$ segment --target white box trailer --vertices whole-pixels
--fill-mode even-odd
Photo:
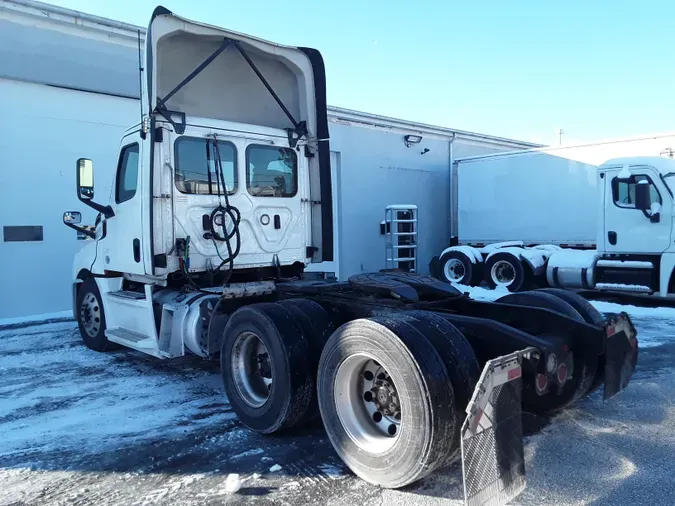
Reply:
[[[509,241],[522,241],[525,245],[548,244],[579,248],[595,248],[598,222],[597,217],[598,196],[597,191],[598,167],[609,159],[640,156],[667,156],[675,150],[675,133],[665,133],[575,146],[517,151],[456,159],[453,163],[454,178],[457,183],[454,193],[457,197],[452,204],[451,243],[481,247],[487,244]]]
[[[453,162],[453,191],[450,246],[432,261],[432,272],[449,282],[474,285],[485,282],[492,287],[502,285],[512,291],[547,286],[634,293],[670,297],[675,295],[673,235],[672,224],[675,133],[666,133],[556,149],[542,149],[458,159]]]

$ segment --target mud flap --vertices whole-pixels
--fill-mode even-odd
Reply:
[[[522,360],[537,352],[533,347],[488,361],[485,366],[467,409],[467,416],[462,426],[461,447],[465,502],[466,506],[495,506],[505,504],[519,495],[524,489],[526,484],[522,435],[521,401],[522,393]]]
[[[636,367],[638,358],[638,348],[637,333],[629,317],[625,312],[618,315],[611,315],[606,328],[605,351],[605,360],[604,369],[605,373],[604,384],[604,400],[607,400],[626,388]]]

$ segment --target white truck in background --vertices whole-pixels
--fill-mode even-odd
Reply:
[[[671,157],[675,146],[675,133],[619,140],[573,147],[540,149],[459,159],[453,162],[452,230],[450,244],[431,264],[432,273],[448,282],[475,286],[484,282],[490,287],[502,286],[513,292],[545,286],[648,295],[666,297],[675,295],[675,254],[672,218],[675,162]]]

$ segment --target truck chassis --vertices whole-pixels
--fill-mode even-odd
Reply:
[[[157,335],[169,337],[174,355],[186,353],[184,332],[161,314],[182,299],[199,310],[196,327],[210,358],[220,358],[224,386],[234,412],[246,427],[267,434],[302,425],[321,417],[330,440],[339,456],[360,478],[383,487],[398,488],[414,482],[462,456],[466,504],[502,504],[521,492],[525,482],[520,409],[535,413],[555,412],[604,385],[604,397],[608,399],[627,386],[636,365],[638,350],[635,330],[627,314],[610,315],[605,319],[580,297],[569,292],[549,290],[510,294],[495,302],[476,302],[444,282],[431,277],[394,271],[355,275],[346,282],[299,280],[224,287],[219,295],[207,289],[159,290],[152,295],[146,285],[127,286],[126,297],[151,295],[155,307]],[[90,344],[91,304],[105,306],[98,287],[102,278],[89,278],[77,286],[78,320],[85,343]],[[114,340],[115,334],[105,331],[105,314],[99,310],[99,329]]]

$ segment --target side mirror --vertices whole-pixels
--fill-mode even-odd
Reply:
[[[65,212],[63,215],[63,223],[67,225],[76,225],[81,223],[81,221],[82,217],[80,212],[70,211],[72,212]]]
[[[81,222],[82,217],[80,212],[72,211],[68,211],[63,213],[63,223],[67,226],[95,240],[96,236],[95,231],[88,227],[78,226]]]
[[[78,198],[81,200],[92,200],[94,196],[94,181],[93,162],[89,159],[81,158],[77,160],[77,184]]]
[[[648,210],[651,206],[650,195],[650,186],[648,180],[641,180],[636,184],[635,191],[635,204],[637,209],[644,211]]]

